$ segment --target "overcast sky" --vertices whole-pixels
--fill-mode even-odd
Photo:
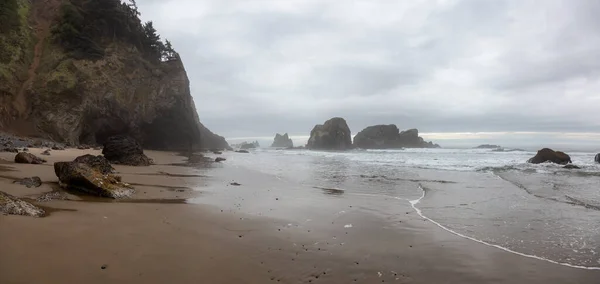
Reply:
[[[373,0],[364,1],[318,0],[214,0],[137,0],[143,20],[152,20],[162,37],[170,40],[184,61],[201,121],[213,131],[226,137],[271,136],[278,132],[288,132],[293,135],[308,135],[313,126],[335,116],[345,117],[354,134],[369,125],[395,123],[400,129],[417,128],[422,132],[532,131],[539,132],[600,132],[600,0],[537,1],[515,0],[464,0],[413,1]]]

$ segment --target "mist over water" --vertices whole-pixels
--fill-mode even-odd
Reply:
[[[394,150],[358,150],[346,152],[327,152],[296,150],[257,149],[250,154],[229,156],[228,163],[236,167],[251,169],[273,177],[281,182],[289,184],[292,194],[315,200],[315,204],[326,195],[352,200],[362,205],[361,210],[389,219],[404,212],[397,211],[398,203],[412,201],[424,216],[459,234],[521,253],[571,265],[590,267],[600,267],[600,182],[600,165],[593,162],[594,152],[570,152],[574,164],[581,166],[581,170],[567,170],[558,165],[548,164],[535,165],[527,164],[526,160],[534,155],[533,151],[496,152],[486,149],[416,149]]]

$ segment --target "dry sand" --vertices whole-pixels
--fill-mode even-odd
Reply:
[[[0,283],[269,283],[600,283],[600,271],[577,269],[519,256],[457,237],[412,214],[407,214],[394,226],[374,216],[353,211],[331,225],[328,219],[317,220],[308,226],[288,226],[288,220],[248,215],[208,205],[186,204],[184,200],[191,197],[202,198],[203,189],[210,185],[213,190],[224,190],[228,181],[211,175],[211,169],[198,169],[171,165],[182,163],[185,159],[173,153],[147,151],[157,164],[149,167],[115,166],[125,181],[136,185],[137,193],[129,200],[115,201],[81,196],[67,195],[69,199],[35,203],[51,209],[48,217],[0,216]],[[34,199],[46,192],[57,190],[57,179],[51,166],[54,161],[70,160],[79,155],[100,152],[87,150],[52,151],[52,156],[40,156],[49,160],[48,165],[17,165],[11,162],[14,153],[0,153],[7,163],[0,163],[0,190],[21,197]],[[45,182],[40,188],[29,188],[11,183],[14,178],[38,176]],[[237,201],[236,191],[231,191],[231,204]],[[355,224],[355,228],[345,228],[338,224]],[[31,149],[32,153],[39,154],[41,149]],[[239,190],[254,190],[248,187]]]

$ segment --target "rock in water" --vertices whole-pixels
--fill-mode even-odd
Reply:
[[[528,160],[528,163],[538,164],[548,162],[564,165],[568,164],[572,162],[570,156],[563,152],[557,151],[548,148],[544,148],[539,150],[535,156]]]
[[[128,184],[121,182],[120,176],[109,174],[102,174],[98,169],[88,166],[87,164],[74,162],[58,162],[54,164],[55,173],[59,180],[61,185],[73,190],[104,197],[117,198],[128,197],[134,192],[133,188]]]
[[[272,147],[285,148],[289,148],[293,147],[293,141],[289,138],[288,133],[286,133],[283,135],[281,135],[277,133],[275,137],[274,136],[274,141],[271,146]]]
[[[17,180],[16,180],[12,183],[17,183],[23,185],[24,185],[29,188],[33,187],[37,187],[41,186],[42,182],[40,178],[40,177],[35,176],[33,177],[25,178]]]
[[[596,163],[600,163],[600,153],[595,156],[595,161]]]
[[[327,121],[322,125],[316,125],[311,132],[307,145],[307,149],[336,150],[347,150],[352,148],[351,132],[346,122],[343,118],[336,117]]]
[[[226,159],[221,157],[217,157],[215,160],[215,162],[217,162],[226,161]]]
[[[568,164],[564,166],[563,167],[563,168],[568,169],[581,169],[580,167],[572,164]]]
[[[19,152],[15,157],[15,163],[30,164],[41,164],[46,163],[46,160],[40,158],[30,153],[23,152]]]
[[[363,149],[383,149],[406,148],[439,148],[439,145],[424,141],[423,137],[419,137],[419,133],[417,129],[411,129],[400,132],[396,125],[391,124],[389,125],[381,125],[369,126],[358,133],[354,138],[354,146]]]
[[[37,217],[41,217],[45,214],[44,210],[28,202],[19,199],[9,194],[0,191],[0,213],[4,214],[13,215],[20,215]]]
[[[114,173],[115,169],[111,166],[110,162],[103,156],[100,155],[96,156],[89,154],[85,154],[87,155],[80,156],[75,159],[74,162],[81,163],[83,163],[99,171],[103,174],[109,174]]]
[[[245,150],[237,150],[234,152],[241,153],[249,153],[249,151]]]
[[[102,153],[110,162],[118,164],[136,166],[149,166],[152,162],[143,152],[142,146],[133,138],[125,135],[119,135],[108,138],[103,147]]]

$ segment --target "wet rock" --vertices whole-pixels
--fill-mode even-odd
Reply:
[[[600,153],[595,156],[595,161],[596,163],[600,163]]]
[[[535,156],[528,160],[528,163],[538,164],[548,162],[564,165],[568,164],[572,162],[570,156],[563,152],[557,151],[548,148],[544,148],[539,150]]]
[[[213,154],[219,155],[223,153],[220,151],[213,151]]]
[[[44,151],[40,154],[42,155],[46,155],[49,156],[50,154],[50,149],[48,149]]]
[[[293,147],[293,141],[289,138],[288,133],[283,134],[285,135],[279,135],[281,134],[277,133],[271,146],[271,147],[284,148],[288,148]]]
[[[90,149],[90,146],[84,145],[79,145],[78,144],[77,149],[81,150],[85,150]]]
[[[240,186],[242,185],[236,182],[232,182],[231,184],[230,182],[230,185],[235,186]]]
[[[221,157],[217,157],[215,160],[215,162],[217,162],[226,161],[226,159]]]
[[[142,146],[134,138],[124,135],[119,135],[108,138],[103,147],[102,153],[111,163],[134,166],[149,166],[153,162],[143,152]]]
[[[6,147],[1,150],[0,151],[1,152],[6,152],[17,153],[19,152],[17,148],[11,147]]]
[[[580,167],[572,164],[568,164],[566,165],[562,168],[569,169],[581,169]]]
[[[23,150],[21,151],[25,152],[29,152],[29,149],[27,148],[23,148]]]
[[[43,146],[43,141],[38,139],[37,139],[33,142],[33,147],[34,147],[38,148]]]
[[[347,150],[352,148],[351,132],[345,120],[339,117],[335,117],[327,121],[322,125],[316,125],[311,132],[307,145],[307,149],[334,150]]]
[[[38,187],[42,185],[42,182],[40,178],[36,176],[32,177],[30,177],[17,180],[13,181],[13,183],[17,183],[23,185],[24,185],[28,188],[34,187]]]
[[[234,152],[241,153],[249,153],[249,151],[245,150],[237,150]]]
[[[69,199],[67,194],[61,191],[51,191],[53,192],[48,192],[43,194],[36,199],[37,202],[48,202],[54,200],[67,200]]]
[[[19,152],[15,157],[15,163],[30,164],[41,164],[46,163],[46,160],[45,160],[34,155],[30,153],[23,152]]]
[[[114,173],[115,170],[110,163],[105,157],[100,155],[96,156],[89,154],[85,154],[87,155],[80,156],[74,159],[74,162],[81,163],[85,164],[99,171],[103,174],[109,174]]]
[[[116,198],[128,197],[134,192],[133,187],[128,184],[121,182],[121,177],[111,174],[103,174],[97,169],[87,165],[88,164],[73,162],[58,162],[54,164],[55,173],[59,180],[61,185],[69,189],[89,194],[103,197]]]
[[[65,147],[64,147],[60,145],[56,144],[50,149],[55,150],[65,150]]]
[[[41,217],[45,214],[44,210],[28,202],[22,200],[16,197],[6,193],[0,191],[0,213],[7,215],[21,215],[26,216]]]

